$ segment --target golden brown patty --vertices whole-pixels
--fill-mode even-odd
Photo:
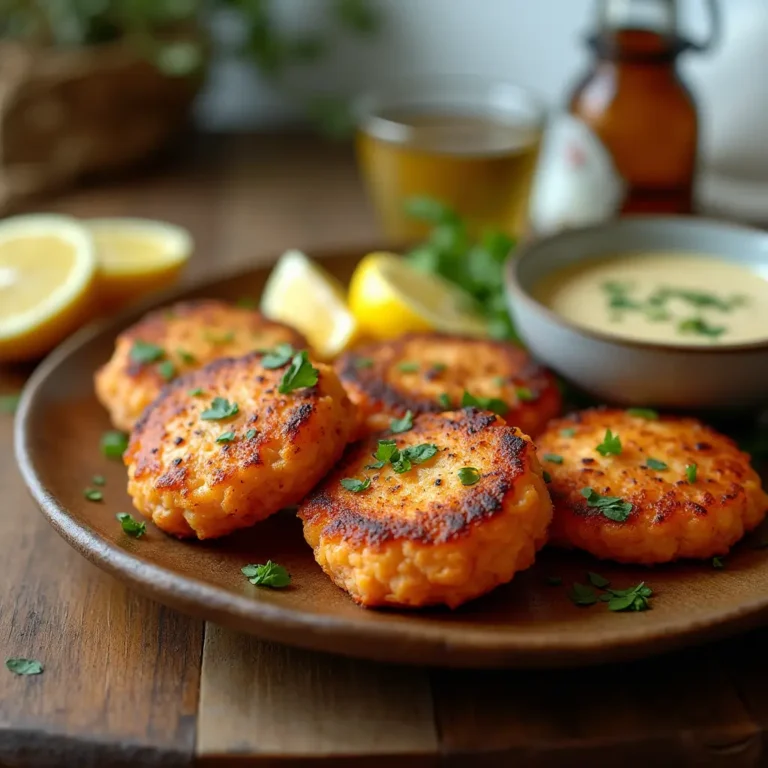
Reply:
[[[515,573],[529,567],[545,539],[552,508],[534,448],[529,438],[491,413],[467,409],[455,412],[417,416],[411,430],[400,434],[382,433],[350,447],[337,468],[300,507],[305,537],[313,548],[317,561],[330,578],[364,606],[423,606],[442,603],[454,607],[511,580]],[[394,440],[399,453],[381,468],[371,468],[380,440]],[[399,473],[397,459],[424,452],[423,445],[436,445],[437,454],[420,462],[412,457],[411,468]],[[358,492],[345,488],[341,480],[371,484]]]
[[[682,558],[706,558],[727,553],[731,546],[762,521],[768,508],[768,500],[747,455],[739,451],[733,441],[693,419],[664,417],[657,419],[643,418],[623,410],[593,409],[553,422],[537,441],[541,464],[551,476],[550,490],[556,510],[550,535],[553,544],[578,547],[601,558],[630,563],[650,564],[667,562]],[[596,446],[611,446],[604,438],[608,429],[620,439],[620,454],[603,456]],[[605,502],[605,497],[618,499],[615,503]]]
[[[534,362],[524,350],[507,342],[458,337],[432,333],[407,335],[397,340],[366,345],[345,354],[336,362],[336,369],[351,398],[360,408],[362,423],[361,432],[385,430],[393,417],[402,417],[409,409],[415,414],[446,411],[462,406],[465,391],[477,398],[497,399],[502,407],[490,406],[509,423],[534,436],[544,428],[548,420],[560,413],[561,397],[554,376]]]
[[[182,537],[214,538],[249,526],[284,507],[298,503],[338,460],[356,423],[356,412],[330,365],[316,364],[320,376],[316,385],[280,395],[278,389],[286,368],[268,370],[261,365],[261,354],[254,353],[240,358],[219,360],[172,383],[147,410],[136,425],[124,458],[129,474],[128,491],[138,509],[164,531]]]
[[[220,358],[243,355],[257,349],[269,348],[285,341],[297,348],[307,348],[306,340],[291,328],[269,320],[256,311],[212,299],[179,303],[151,313],[118,336],[114,355],[95,375],[95,387],[98,398],[110,413],[111,420],[118,429],[129,431],[141,415],[145,407],[155,399],[167,381]]]

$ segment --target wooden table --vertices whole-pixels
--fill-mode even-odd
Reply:
[[[421,766],[726,766],[768,765],[763,739],[768,729],[768,632],[760,631],[735,640],[649,661],[587,670],[514,672],[436,671],[378,665],[281,647],[186,617],[138,596],[82,559],[56,535],[30,501],[16,470],[12,452],[12,416],[0,414],[0,654],[38,658],[46,664],[43,676],[17,677],[0,669],[0,766],[98,768],[153,766]],[[187,153],[141,177],[73,193],[46,207],[85,216],[136,215],[173,220],[191,229],[199,246],[187,278],[269,258],[289,246],[363,245],[375,239],[375,228],[347,149],[296,136],[194,140]],[[19,388],[27,370],[0,370],[0,393]]]

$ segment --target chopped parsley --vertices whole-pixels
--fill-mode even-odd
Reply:
[[[165,352],[163,348],[152,343],[142,341],[137,339],[134,342],[130,351],[130,358],[135,362],[142,364],[148,364],[160,361],[165,357]]]
[[[362,480],[355,478],[341,478],[340,483],[345,489],[354,493],[358,493],[363,491],[370,487],[371,481],[369,477]]]
[[[290,343],[280,343],[273,348],[263,351],[263,356],[261,360],[263,367],[271,370],[281,368],[288,364],[296,353],[296,351]]]
[[[282,588],[288,586],[291,581],[290,575],[285,568],[269,560],[264,564],[250,564],[245,566],[241,569],[241,573],[245,576],[252,585],[274,588]]]
[[[590,583],[595,587],[599,589],[605,589],[610,585],[610,581],[604,577],[596,573],[592,572],[587,572],[587,577]]]
[[[556,587],[562,586],[563,581],[562,577],[556,576],[548,576],[546,579],[547,586]]]
[[[23,658],[16,658],[12,657],[6,659],[5,664],[7,669],[15,675],[26,676],[39,675],[44,671],[44,667],[38,660]]]
[[[434,375],[437,375],[443,372],[447,369],[447,365],[444,363],[437,362],[430,364],[429,368],[429,372]]]
[[[596,446],[596,451],[605,457],[612,455],[620,455],[622,451],[622,447],[620,438],[617,434],[613,434],[610,429],[607,429],[602,442]]]
[[[714,340],[718,338],[727,330],[725,326],[715,326],[710,324],[702,318],[691,318],[680,321],[677,327],[678,332],[685,334],[693,334],[706,336]]]
[[[115,430],[111,430],[102,434],[100,442],[100,447],[103,455],[108,458],[115,459],[121,459],[127,449],[129,440],[129,436],[124,432]]]
[[[234,441],[235,437],[234,431],[229,431],[225,432],[220,435],[216,438],[216,443],[228,443]]]
[[[664,462],[653,458],[647,458],[645,464],[647,468],[658,471],[664,471],[669,469],[668,465]]]
[[[550,473],[545,470],[542,472],[542,476],[546,484],[550,484],[552,479]]]
[[[183,349],[179,348],[176,353],[179,358],[184,364],[190,365],[194,365],[198,362],[194,355],[187,351]]]
[[[407,373],[417,372],[420,368],[419,363],[414,361],[402,361],[397,364],[398,370],[402,372]]]
[[[102,487],[106,485],[106,480],[103,475],[93,475],[92,480],[92,484],[96,486]]]
[[[199,396],[203,394],[203,389],[199,387],[196,388],[188,390],[187,394],[192,397],[196,397]]]
[[[725,567],[725,563],[723,557],[719,556],[715,556],[712,560],[712,567],[716,569],[722,569]]]
[[[643,408],[630,408],[625,412],[629,415],[633,417],[649,420],[659,420],[659,413],[653,409]]]
[[[446,393],[442,393],[438,396],[437,400],[440,406],[446,409],[452,408],[452,403],[448,394]]]
[[[86,500],[93,502],[101,502],[103,499],[103,495],[102,491],[90,487],[83,490],[83,494]]]
[[[463,467],[458,472],[458,476],[463,486],[470,486],[476,484],[481,478],[480,472],[476,468],[470,467]]]
[[[16,393],[14,394],[0,396],[0,412],[11,414],[16,412],[21,397],[21,393]]]
[[[633,509],[633,505],[625,501],[619,497],[601,496],[591,488],[585,488],[581,490],[581,494],[586,500],[588,507],[598,509],[603,516],[615,522],[625,522],[628,518]]]
[[[157,365],[157,370],[162,379],[166,381],[171,381],[176,375],[176,369],[172,361],[168,360],[164,360]]]
[[[223,420],[231,417],[237,414],[239,410],[238,404],[231,402],[221,397],[217,397],[213,399],[210,407],[201,413],[201,420]]]
[[[505,416],[509,411],[509,407],[507,403],[500,399],[496,398],[490,398],[475,396],[464,390],[461,403],[461,407],[475,407],[493,412],[500,416]]]
[[[536,400],[537,396],[530,388],[526,387],[516,387],[515,389],[517,397],[520,402],[532,402]]]
[[[568,594],[569,597],[576,606],[584,607],[595,605],[598,601],[598,597],[593,587],[575,582]]]
[[[363,357],[356,357],[353,364],[355,368],[359,370],[366,369],[373,367],[374,363],[373,358]]]
[[[249,429],[245,434],[246,439],[250,440],[254,438],[257,434],[257,430],[253,428]]]
[[[412,411],[408,410],[402,419],[392,419],[390,423],[390,431],[395,434],[406,432],[413,428],[413,415]]]
[[[697,478],[697,464],[693,463],[686,466],[685,470],[688,482],[692,484],[696,482]]]
[[[205,339],[212,344],[217,345],[221,345],[231,343],[235,337],[234,331],[228,331],[221,335],[218,335],[207,330],[204,334]]]
[[[615,612],[632,611],[638,612],[650,609],[649,599],[653,594],[653,590],[643,582],[632,587],[623,590],[607,589],[607,595],[602,598],[608,605],[608,609]]]
[[[553,454],[547,453],[548,454],[543,454],[542,458],[546,461],[552,463],[560,465],[563,464],[564,460],[563,456],[557,454]]]
[[[146,531],[146,523],[135,520],[131,514],[127,513],[120,513],[116,515],[117,520],[120,522],[123,532],[134,538],[140,538]]]
[[[571,437],[575,436],[577,430],[574,428],[565,428],[560,431],[560,435],[564,437]]]
[[[400,451],[394,440],[379,440],[377,450],[373,457],[378,461],[366,467],[372,469],[381,469],[388,463],[392,465],[394,471],[399,474],[409,471],[413,464],[422,464],[434,456],[438,450],[437,446],[433,444],[421,444],[407,447]]]
[[[294,355],[288,368],[283,376],[278,388],[279,394],[288,394],[298,389],[311,387],[317,384],[319,376],[318,370],[313,366],[309,360],[307,351],[305,350]]]

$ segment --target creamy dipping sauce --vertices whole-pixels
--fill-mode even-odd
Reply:
[[[535,286],[533,295],[546,306],[567,320],[586,328],[630,339],[665,344],[712,345],[768,341],[768,280],[746,267],[707,255],[685,252],[654,252],[650,253],[631,253],[609,258],[597,258],[581,262],[553,272]]]

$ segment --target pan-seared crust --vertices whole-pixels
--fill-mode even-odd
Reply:
[[[537,549],[544,544],[552,507],[530,439],[489,412],[467,410],[418,416],[411,431],[396,435],[384,432],[350,447],[335,470],[300,507],[305,535],[325,573],[358,602],[367,606],[396,605],[414,607],[440,603],[455,607],[512,579],[515,573],[532,565]],[[399,450],[428,443],[438,447],[437,455],[399,475],[391,465],[371,470],[379,439],[395,439]],[[358,493],[343,488],[342,478],[370,478],[370,487]],[[465,466],[479,470],[479,482],[464,486],[458,473]]]
[[[476,397],[495,398],[503,401],[509,409],[504,417],[507,422],[534,436],[543,429],[548,420],[560,413],[561,397],[554,377],[531,359],[527,352],[508,342],[451,336],[437,333],[407,335],[395,340],[362,346],[341,356],[336,364],[336,369],[351,398],[360,407],[363,433],[385,429],[392,417],[402,417],[408,409],[415,414],[443,412],[460,406],[465,391]]]
[[[768,509],[768,499],[748,458],[731,440],[694,419],[670,417],[647,419],[622,410],[601,408],[580,412],[552,423],[537,441],[541,464],[551,476],[550,491],[556,508],[550,537],[553,544],[581,548],[601,558],[630,563],[648,564],[669,562],[681,558],[707,558],[728,553],[731,546],[762,521]],[[606,518],[599,507],[589,506],[582,490],[591,487],[599,496],[618,497],[633,507],[624,522]],[[608,428],[621,440],[621,455],[602,456],[595,447],[602,442]],[[696,464],[695,481],[690,482],[685,468]],[[562,463],[546,459],[548,455],[562,458]]]
[[[282,342],[290,343],[296,348],[307,348],[306,340],[290,327],[269,320],[255,310],[238,307],[219,300],[200,300],[183,302],[152,312],[118,336],[113,357],[95,374],[96,395],[110,413],[111,420],[118,429],[129,431],[147,406],[155,399],[167,382],[161,363],[167,361],[171,365],[166,372],[174,377],[182,375],[220,358],[239,356],[258,349],[270,348]],[[137,341],[155,345],[164,352],[161,360],[146,362],[132,360],[131,351]]]
[[[137,508],[165,531],[178,536],[217,537],[251,525],[286,506],[298,503],[338,460],[356,423],[356,412],[331,367],[316,363],[320,376],[317,385],[281,395],[277,390],[285,369],[267,370],[260,364],[261,354],[253,353],[244,357],[221,359],[172,383],[145,412],[132,433],[130,444],[124,458],[129,474],[128,490]],[[222,398],[237,405],[237,413],[225,419],[203,420],[202,413],[211,408],[214,398]]]

